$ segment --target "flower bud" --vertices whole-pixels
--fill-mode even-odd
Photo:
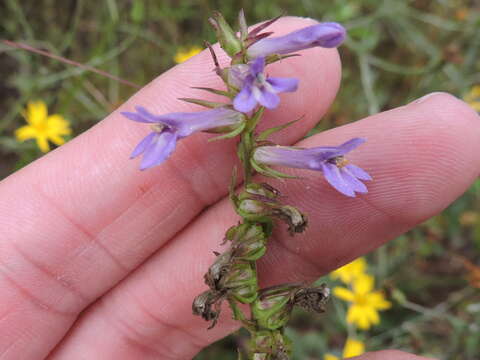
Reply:
[[[242,43],[237,37],[234,31],[226,21],[222,14],[218,12],[214,12],[213,17],[208,19],[210,23],[214,28],[220,45],[229,56],[233,57],[237,54],[242,50]]]

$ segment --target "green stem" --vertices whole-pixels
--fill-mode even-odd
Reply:
[[[236,300],[228,298],[228,301],[233,314],[233,318],[236,320],[240,321],[247,330],[252,334],[255,330],[255,325],[252,321],[248,320],[244,313],[243,312],[239,307],[235,301]]]
[[[252,168],[250,162],[250,157],[252,149],[252,133],[248,131],[244,131],[241,136],[241,143],[240,143],[242,154],[243,159],[240,159],[243,161],[244,175],[244,186],[248,185],[251,181],[252,173]]]

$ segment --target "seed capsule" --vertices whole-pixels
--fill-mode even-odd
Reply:
[[[248,224],[244,223],[229,229],[226,235],[226,240],[230,240],[232,243],[231,247],[233,255],[235,258],[240,260],[255,261],[264,255],[266,251],[266,239],[262,227],[258,225]]]

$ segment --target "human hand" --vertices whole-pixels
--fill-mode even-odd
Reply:
[[[207,51],[160,76],[97,126],[0,183],[0,225],[3,235],[0,241],[0,359],[187,359],[193,357],[201,348],[235,330],[237,325],[229,320],[229,312],[224,310],[220,323],[213,329],[206,332],[207,323],[191,314],[191,300],[205,288],[201,277],[211,263],[225,231],[237,218],[228,204],[227,188],[235,158],[234,141],[205,143],[205,135],[195,135],[179,142],[175,153],[167,163],[144,172],[138,171],[138,162],[126,160],[133,147],[148,130],[125,119],[119,114],[141,104],[156,113],[194,110],[198,108],[178,101],[178,97],[195,97],[198,93],[189,86],[215,86],[219,83]],[[289,182],[289,188],[278,187],[287,197],[309,215],[310,231],[293,239],[278,231],[259,267],[262,285],[288,281],[312,280],[375,248],[441,211],[466,190],[480,171],[480,122],[475,112],[462,102],[447,94],[435,94],[405,106],[299,141],[327,110],[334,98],[340,82],[340,63],[336,50],[315,48],[302,57],[272,65],[275,76],[300,77],[300,90],[283,99],[280,108],[266,115],[266,122],[281,124],[305,114],[304,119],[277,135],[278,142],[306,146],[335,145],[353,137],[364,137],[369,141],[349,157],[373,176],[368,194],[354,199],[346,198],[329,187],[319,174],[299,171],[303,179]],[[271,27],[279,34],[307,25],[309,20],[286,17]],[[360,359],[421,359],[412,355],[395,352],[363,355]]]

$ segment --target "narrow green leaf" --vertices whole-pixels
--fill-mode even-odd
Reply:
[[[186,102],[195,104],[209,108],[216,108],[221,107],[229,105],[228,104],[203,100],[190,98],[180,98],[178,99]]]
[[[300,54],[295,54],[283,55],[273,54],[275,55],[270,55],[266,57],[266,65],[268,65],[287,58],[301,56]]]
[[[211,88],[201,87],[192,87],[192,89],[196,89],[206,91],[212,93],[230,98],[233,98],[234,96],[234,95],[229,93],[229,92],[221,90]]]
[[[237,175],[238,169],[237,171],[237,166],[234,166],[232,171],[232,175],[230,184],[229,185],[229,197],[236,208],[238,200],[238,199],[235,193],[235,190],[237,182]]]
[[[263,106],[261,107],[260,107],[248,121],[247,131],[253,131],[257,125],[262,116],[265,109]]]
[[[274,133],[282,130],[286,128],[300,120],[305,116],[303,116],[298,119],[294,120],[282,125],[275,127],[270,128],[262,132],[258,135],[257,140],[262,141],[266,140],[270,135]]]
[[[244,10],[242,9],[240,9],[238,19],[241,37],[240,38],[243,43],[247,38],[248,36],[248,28],[245,16]]]
[[[208,142],[210,142],[225,139],[232,138],[238,135],[244,130],[245,126],[246,123],[244,121],[242,124],[232,131],[228,133],[209,139]]]
[[[263,175],[270,177],[276,178],[281,180],[285,178],[293,179],[297,179],[298,177],[286,174],[272,169],[273,168],[267,167],[263,167],[258,164],[254,161],[249,162],[255,170]]]

